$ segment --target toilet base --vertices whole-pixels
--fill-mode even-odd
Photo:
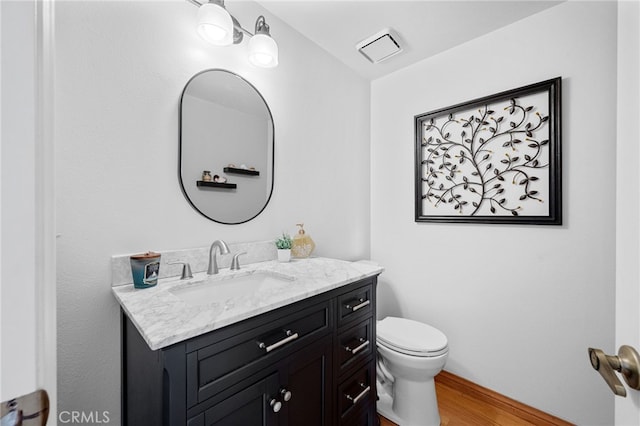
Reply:
[[[382,415],[387,419],[399,425],[402,425],[401,420],[395,413],[392,408],[393,401],[391,396],[383,390],[382,391],[381,386],[378,386],[378,400],[376,406],[378,414]]]
[[[434,381],[432,380],[426,387],[427,393],[423,382],[417,387],[415,383],[407,382],[396,383],[394,391],[396,397],[399,398],[394,405],[394,397],[388,393],[389,389],[377,382],[377,387],[378,399],[376,407],[378,413],[388,419],[401,426],[440,426],[440,418],[437,404]],[[420,404],[419,406],[411,405],[417,402]]]

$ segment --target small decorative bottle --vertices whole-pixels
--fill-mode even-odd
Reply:
[[[300,227],[298,234],[294,237],[292,241],[291,252],[293,257],[300,258],[305,258],[309,257],[315,248],[315,244],[309,235],[306,234],[303,228],[304,224],[300,223],[295,225]]]
[[[202,181],[209,182],[213,181],[212,180],[211,172],[210,171],[204,170],[202,174]]]

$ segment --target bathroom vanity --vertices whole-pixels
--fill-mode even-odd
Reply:
[[[123,310],[123,423],[129,425],[151,424],[156,425],[375,425],[375,285],[381,267],[365,263],[313,258],[289,263],[265,262],[248,266],[243,274],[283,274],[296,278],[288,282],[262,284],[260,289],[242,297],[227,297],[211,303],[187,304],[177,296],[180,289],[191,284],[178,282],[160,283],[157,288],[135,291],[127,286],[113,288]],[[224,270],[218,279],[224,284],[224,276],[233,277],[232,271]],[[149,292],[146,303],[141,300]]]

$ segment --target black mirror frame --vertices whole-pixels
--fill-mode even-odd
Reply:
[[[275,124],[271,110],[268,104],[258,89],[246,79],[239,75],[231,71],[217,68],[212,68],[201,71],[192,76],[185,85],[180,97],[179,108],[179,115],[178,138],[179,142],[178,149],[178,179],[180,186],[182,192],[189,204],[200,214],[210,220],[219,223],[229,225],[235,225],[245,223],[254,219],[262,213],[270,202],[273,192],[275,177]],[[182,151],[183,147],[182,134],[182,127],[183,101],[185,93],[190,83],[197,77],[207,72],[218,71],[228,73],[241,80],[254,90],[263,101],[271,119],[272,135],[271,146],[272,144],[271,167],[271,186],[269,189],[269,194],[262,208],[254,215],[245,220],[234,222],[227,222],[215,219],[210,216],[197,207],[189,197],[185,189],[181,171],[182,165]]]

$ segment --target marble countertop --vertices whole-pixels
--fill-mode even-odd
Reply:
[[[351,262],[326,258],[297,259],[287,263],[269,261],[244,265],[240,271],[222,269],[218,275],[209,277],[204,272],[195,274],[193,279],[188,280],[172,279],[161,279],[156,286],[145,289],[135,289],[132,284],[112,287],[112,291],[126,314],[131,320],[152,350],[156,350],[301,300],[345,285],[362,279],[380,274],[384,269],[378,265],[370,262]],[[236,297],[221,298],[197,304],[190,304],[174,294],[176,290],[192,285],[215,285],[215,281],[221,281],[240,274],[247,275],[261,272],[296,278],[292,280],[274,280],[259,287],[256,291]],[[207,279],[213,282],[200,283]]]

